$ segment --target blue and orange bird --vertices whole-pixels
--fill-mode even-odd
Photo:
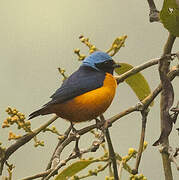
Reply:
[[[107,110],[111,103],[115,95],[117,84],[115,79],[113,75],[114,68],[120,67],[120,65],[116,63],[108,54],[100,51],[96,51],[86,58],[84,60],[82,64],[77,71],[72,74],[69,78],[64,81],[60,88],[56,90],[56,91],[51,97],[52,99],[40,109],[34,112],[29,115],[29,120],[40,115],[45,115],[53,113],[62,118],[69,121],[73,124],[75,123],[87,121],[95,119]]]

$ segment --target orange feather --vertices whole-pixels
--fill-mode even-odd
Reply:
[[[117,84],[115,79],[111,74],[107,73],[106,72],[105,80],[104,78],[103,86],[101,87],[76,97],[64,103],[52,105],[50,109],[60,117],[61,117],[75,123],[77,122],[81,122],[91,120],[95,118],[105,112],[110,105],[115,95]]]

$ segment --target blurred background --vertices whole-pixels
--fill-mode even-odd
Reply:
[[[85,37],[89,37],[91,42],[104,51],[108,49],[115,38],[126,34],[128,37],[126,41],[126,45],[114,58],[116,61],[129,63],[135,66],[157,57],[161,56],[164,44],[167,41],[168,33],[161,23],[149,23],[149,9],[147,1],[135,0],[136,1],[100,0],[55,0],[51,1],[47,0],[22,0],[14,1],[0,0],[0,7],[0,83],[1,90],[0,97],[0,124],[8,116],[4,110],[9,106],[16,108],[27,116],[33,111],[37,109],[47,102],[55,90],[60,86],[62,79],[57,69],[59,67],[64,68],[68,76],[77,69],[81,63],[77,61],[77,58],[72,51],[76,48],[80,48],[83,54],[87,54],[87,48],[79,41],[78,37],[83,34]],[[49,133],[41,133],[37,138],[45,141],[45,147],[34,148],[32,141],[20,149],[10,157],[9,162],[15,164],[16,167],[13,174],[13,179],[21,179],[24,177],[36,174],[44,171],[58,141],[57,137]],[[144,174],[150,180],[155,180],[164,179],[161,157],[157,147],[151,146],[160,134],[159,97],[157,97],[148,117],[146,139],[148,146],[142,157],[139,172]],[[141,118],[140,113],[132,113],[115,123],[110,129],[115,151],[123,156],[127,154],[129,147],[138,148],[141,127]],[[130,88],[124,83],[119,85],[114,102],[105,114],[105,117],[108,118],[125,109],[136,104],[138,100]],[[152,91],[159,83],[159,77],[156,65],[142,72],[150,84]],[[178,137],[176,129],[179,125],[177,121],[170,136],[171,144],[174,148],[178,146]],[[9,145],[13,142],[7,142],[9,129],[4,129],[0,128],[0,141],[5,146]],[[54,124],[62,134],[69,125],[69,123],[59,118]],[[53,115],[44,117],[38,117],[32,121],[32,128],[37,128]],[[80,147],[85,148],[93,141],[92,136],[87,135],[81,139]],[[179,96],[179,91],[176,91],[179,87],[177,83],[178,79],[174,79],[173,83],[175,91],[175,105]],[[104,179],[105,175],[108,175],[108,170],[96,176],[87,179]],[[73,146],[69,146],[65,149],[64,158],[72,151]],[[177,179],[178,173],[174,165],[172,163],[174,179]],[[178,51],[179,42],[177,39],[172,52]],[[159,10],[162,8],[162,1],[156,0],[156,4]],[[86,126],[91,123],[82,123],[76,127],[77,129]],[[122,178],[126,180],[129,175],[124,171]],[[103,151],[99,151],[95,154],[90,154],[90,156],[99,156]],[[18,134],[23,132],[17,131],[15,127],[10,129]],[[91,165],[88,169],[94,169]],[[85,174],[86,170],[81,174]]]

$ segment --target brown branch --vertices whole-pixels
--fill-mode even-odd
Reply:
[[[140,65],[136,66],[130,70],[126,72],[119,76],[117,76],[115,77],[118,84],[122,82],[129,77],[145,69],[154,65],[158,64],[158,63],[161,58],[154,58],[156,59],[152,59],[147,62]]]
[[[159,73],[163,90],[162,89],[160,104],[161,125],[161,135],[162,137],[162,133],[166,136],[162,141],[162,146],[166,148],[168,148],[169,144],[168,136],[172,128],[172,122],[170,122],[169,114],[169,110],[171,107],[173,103],[174,94],[170,91],[173,91],[173,88],[170,82],[169,81],[167,76],[166,76],[169,70],[170,62],[166,59],[159,61]],[[161,153],[162,157],[163,165],[165,176],[165,180],[171,180],[173,179],[171,167],[171,164],[168,153],[162,153],[164,152]],[[169,34],[169,36],[163,50],[163,56],[165,56],[167,54],[171,53],[172,48],[176,37],[171,34]],[[167,137],[165,134],[163,133],[167,133]]]
[[[48,170],[48,171],[43,172],[35,175],[24,178],[21,180],[30,180],[37,179],[38,178],[47,176],[51,171],[52,170]]]
[[[160,21],[159,15],[159,11],[157,9],[155,4],[153,0],[147,0],[149,5],[150,10],[149,17],[149,21],[152,22],[156,22]]]
[[[44,180],[48,180],[49,179],[56,174],[59,169],[67,164],[67,162],[78,157],[80,157],[84,154],[90,152],[95,152],[99,147],[100,143],[102,143],[101,141],[99,144],[93,143],[91,147],[85,150],[81,151],[80,151],[77,153],[72,153],[69,157],[64,160],[61,160],[56,167],[52,167],[54,168],[50,170],[52,171],[49,171],[49,173],[45,178],[44,176]],[[107,158],[103,161],[108,161],[108,158]]]
[[[49,162],[46,169],[47,170],[51,168],[52,162],[54,160],[56,152],[58,148],[67,138],[72,128],[71,125],[65,132],[63,138],[59,140],[59,141],[55,149]]]
[[[104,133],[107,141],[109,153],[109,157],[112,163],[113,167],[113,169],[114,179],[117,180],[119,179],[118,172],[117,164],[116,159],[115,153],[111,139],[108,127],[106,128],[104,128]],[[105,123],[105,119],[103,115],[100,116],[101,121]]]
[[[114,179],[117,180],[119,179],[118,172],[118,170],[116,160],[115,154],[111,139],[108,127],[106,130],[106,138],[108,146],[109,152],[109,156],[113,166]]]
[[[2,175],[2,171],[3,171],[4,164],[13,153],[21,147],[28,142],[34,137],[38,134],[44,129],[52,123],[59,117],[57,116],[55,116],[47,122],[45,124],[38,128],[27,134],[26,134],[20,138],[13,144],[5,150],[5,156],[0,159],[0,175]]]
[[[138,170],[140,162],[142,155],[143,150],[144,148],[144,144],[145,134],[146,126],[148,111],[147,109],[143,109],[145,110],[141,111],[142,117],[142,125],[141,134],[139,146],[136,160],[135,168],[136,169],[132,170],[133,174],[137,174],[138,172]]]

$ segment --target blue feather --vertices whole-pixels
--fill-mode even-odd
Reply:
[[[56,92],[51,96],[52,100],[43,106],[47,106],[51,104],[55,104],[62,103],[75,97],[83,94],[87,92],[98,88],[102,86],[105,78],[105,73],[100,71],[98,71],[88,66],[81,66],[78,70],[71,75],[68,79],[66,79],[60,88],[56,90]]]
[[[89,66],[97,70],[99,70],[95,65],[95,64],[104,62],[109,60],[113,60],[111,59],[113,58],[106,53],[99,51],[97,51],[93,53],[89,56],[84,59],[82,66]]]

